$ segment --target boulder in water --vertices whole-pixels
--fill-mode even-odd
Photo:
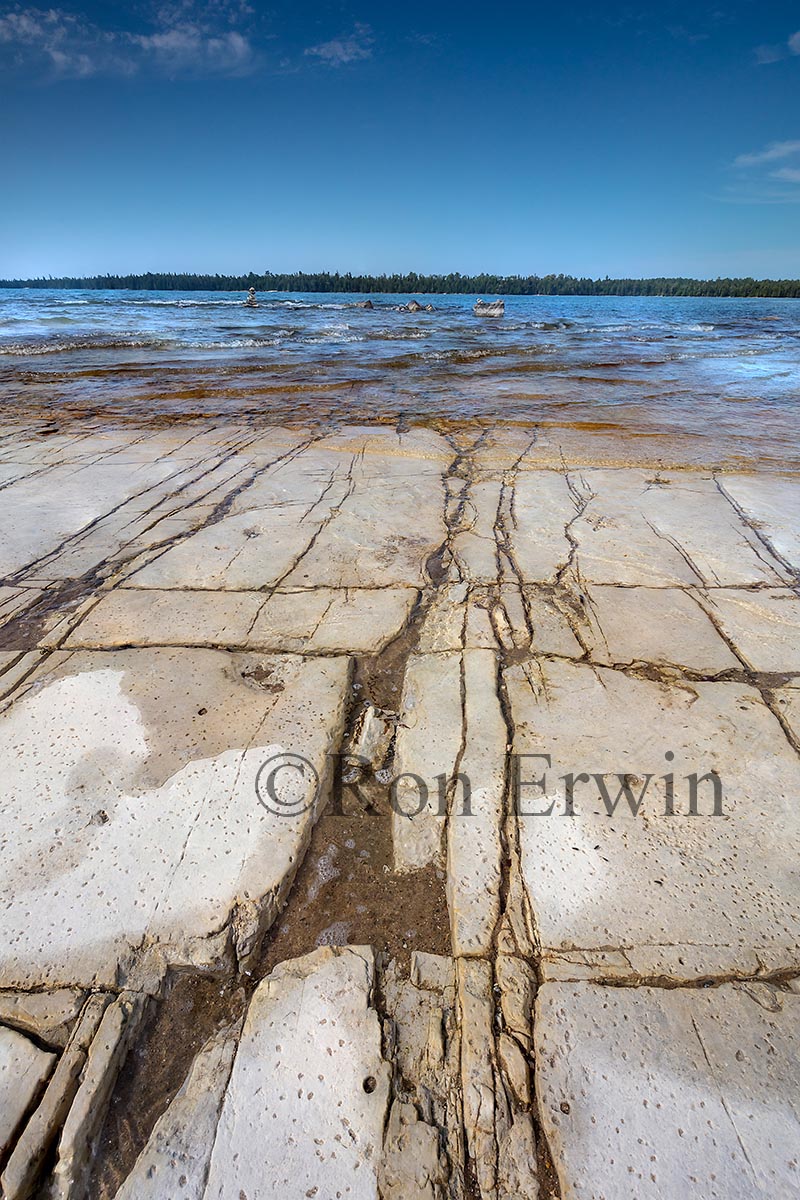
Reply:
[[[502,317],[504,314],[504,300],[500,299],[488,302],[479,298],[475,303],[473,311],[476,316],[487,317]]]

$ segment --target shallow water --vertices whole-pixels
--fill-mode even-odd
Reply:
[[[201,292],[0,290],[0,400],[6,413],[176,419],[199,415],[223,415],[272,421],[503,420],[678,440],[696,461],[763,460],[776,465],[797,464],[800,441],[800,301],[645,297],[507,297],[504,319],[475,318],[470,296],[433,296],[434,313],[408,314],[397,310],[409,297],[373,295],[374,311],[357,307],[358,295],[262,293],[258,309],[245,308],[241,294]]]

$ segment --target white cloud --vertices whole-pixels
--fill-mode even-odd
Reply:
[[[793,186],[784,186],[800,184],[800,139],[771,142],[759,151],[739,155],[734,161],[733,166],[739,169],[724,198],[729,202],[754,204],[797,203],[800,199],[800,192]]]
[[[248,35],[236,26],[253,12],[245,0],[177,0],[160,8],[154,15],[155,32],[142,33],[108,29],[59,9],[18,8],[0,18],[0,44],[11,52],[14,65],[28,70],[45,67],[52,78],[85,78],[95,74],[134,74],[140,71],[153,70],[169,75],[243,75],[255,68],[257,57]]]
[[[775,63],[787,57],[787,49],[785,45],[781,44],[763,44],[756,47],[754,51],[757,64],[762,65],[766,65]]]
[[[785,43],[760,45],[755,48],[756,61],[759,65],[772,64],[780,61],[791,55],[800,55],[800,29],[788,38]]]
[[[315,57],[331,67],[339,67],[353,62],[371,58],[374,39],[370,26],[358,23],[351,34],[309,47],[304,51],[304,55]]]
[[[789,141],[773,142],[759,152],[739,155],[734,161],[734,165],[738,167],[751,167],[786,159],[800,153],[800,140],[787,140]]]
[[[243,74],[251,69],[254,53],[249,40],[237,31],[229,31],[212,36],[192,24],[181,24],[150,35],[130,35],[131,42],[147,56],[151,56],[167,74],[184,73],[202,73]]]

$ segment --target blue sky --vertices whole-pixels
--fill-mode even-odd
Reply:
[[[625,275],[667,274],[800,276],[800,5],[784,3],[494,3],[362,4],[237,0],[69,5],[42,8],[0,3],[0,146],[5,184],[0,191],[0,276],[160,269],[225,271],[302,269],[536,272]]]

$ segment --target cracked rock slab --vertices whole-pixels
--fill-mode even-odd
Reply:
[[[514,753],[541,757],[521,760],[521,784],[516,787],[522,874],[541,941],[543,977],[688,980],[729,973],[748,975],[786,969],[799,961],[800,925],[796,902],[800,823],[796,800],[800,786],[800,764],[780,725],[753,687],[727,682],[665,685],[612,670],[562,662],[547,662],[536,677],[517,666],[505,672],[515,727]],[[688,775],[717,771],[722,787],[722,813],[715,816],[713,783],[698,784],[697,815],[691,815]],[[667,815],[665,775],[674,774],[674,816]],[[573,816],[566,814],[566,773],[574,775]],[[638,815],[634,817],[623,790],[625,780],[635,804],[647,785]],[[594,774],[604,777],[612,816]]]
[[[41,1050],[19,1032],[0,1026],[0,1156],[4,1156],[11,1144],[15,1133],[43,1087],[56,1061],[56,1056]]]
[[[469,804],[464,802],[461,784],[455,791],[447,830],[447,894],[454,956],[471,955],[488,956],[491,952],[492,938],[500,913],[501,860],[502,856],[501,831],[504,813],[505,772],[507,731],[498,696],[498,665],[494,651],[477,649],[463,653],[464,689],[464,747],[458,769],[469,783]]]
[[[536,1009],[536,1077],[540,1116],[560,1182],[562,1200],[651,1200],[687,1196],[713,1200],[775,1200],[796,1195],[800,1158],[800,997],[766,984],[741,983],[706,990],[602,987],[589,984],[547,984],[540,989]]]
[[[316,814],[314,795],[324,796],[330,758],[341,738],[350,662],[344,658],[303,659],[210,651],[141,649],[52,655],[46,667],[0,713],[0,748],[6,765],[0,831],[4,846],[7,899],[0,914],[0,981],[5,987],[117,985],[118,973],[131,967],[137,945],[154,946],[167,962],[212,965],[229,949],[244,960],[273,918],[299,864]],[[302,756],[301,768],[278,771],[272,791],[281,804],[259,802],[255,779],[262,764],[288,752]]]
[[[739,659],[734,655],[698,603],[681,588],[621,588],[594,584],[587,591],[586,613],[590,623],[593,661],[608,665],[641,662],[684,667],[702,674],[714,674],[741,666]]]
[[[65,643],[68,648],[115,648],[129,646],[195,646],[248,648],[268,652],[343,653],[376,653],[401,630],[418,595],[416,589],[402,588],[337,590],[324,588],[266,593],[249,591],[118,588],[103,598],[72,632]]]
[[[445,826],[446,802],[441,801],[437,781],[452,776],[462,742],[462,663],[460,654],[445,652],[436,654],[412,655],[408,661],[404,681],[394,760],[396,799],[392,816],[392,833],[395,870],[414,870],[442,861],[442,849]]]
[[[778,585],[785,581],[784,570],[717,488],[714,480],[698,472],[674,472],[660,479],[639,468],[616,470],[593,468],[581,472],[580,480],[591,496],[572,528],[578,543],[577,559],[583,580],[598,583],[661,586],[701,585],[734,587],[749,584]]]
[[[236,1029],[227,1026],[207,1041],[196,1057],[182,1087],[157,1122],[133,1169],[117,1193],[116,1200],[162,1200],[166,1197],[179,1197],[183,1200],[202,1200],[217,1123],[236,1048]]]
[[[259,472],[256,478],[235,496],[221,519],[188,536],[132,577],[137,587],[178,587],[249,590],[284,585],[299,588],[413,586],[424,583],[424,562],[444,538],[440,496],[443,448],[436,439],[413,437],[403,440],[390,430],[342,439],[329,438]]]
[[[723,475],[718,478],[718,484],[722,492],[739,508],[755,530],[779,556],[796,570],[800,570],[800,506],[796,479],[759,473],[748,475]]]
[[[740,592],[720,589],[713,592],[708,599],[709,608],[740,655],[756,672],[800,672],[800,598],[788,589],[770,589]]]
[[[0,1022],[32,1035],[51,1046],[61,1048],[65,1047],[71,1029],[80,1012],[85,993],[72,989],[58,989],[52,992],[41,992],[29,993],[13,991],[0,991]]]
[[[254,994],[249,1007],[218,1126],[204,1200],[269,1200],[276,1196],[344,1196],[359,1200],[377,1200],[377,1181],[389,1089],[389,1068],[382,1058],[380,1021],[371,1003],[374,965],[371,949],[363,947],[321,949],[275,968]]]

